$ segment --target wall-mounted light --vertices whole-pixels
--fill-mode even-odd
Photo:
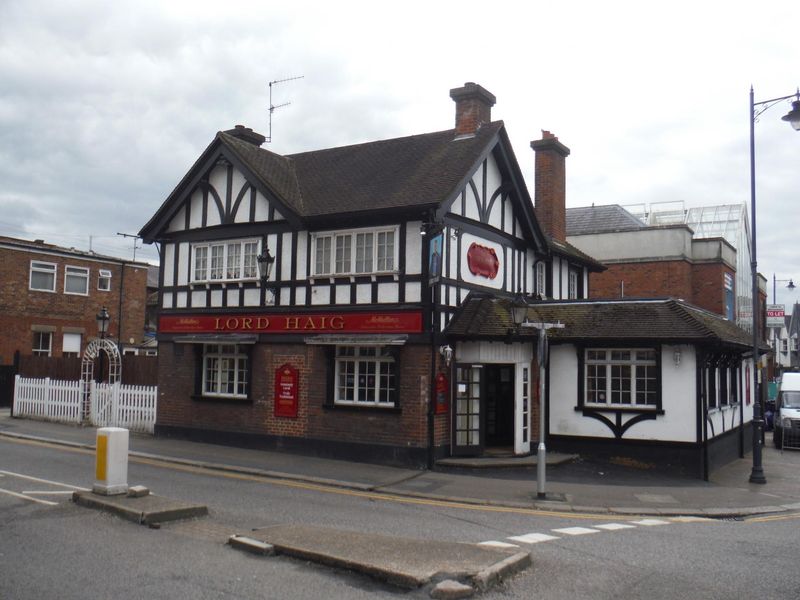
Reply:
[[[451,363],[453,356],[453,350],[451,346],[447,345],[444,345],[439,348],[439,354],[443,357],[446,366],[449,367]]]
[[[674,363],[676,367],[680,365],[681,361],[681,349],[676,347],[673,353],[673,357]]]
[[[272,256],[265,242],[263,252],[257,256],[257,261],[261,277],[261,282],[264,287],[271,288],[278,288],[276,283],[270,284],[267,283],[271,275],[275,260],[275,257]]]

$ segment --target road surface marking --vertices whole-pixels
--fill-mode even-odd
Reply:
[[[581,527],[568,527],[566,528],[555,529],[551,530],[555,533],[559,533],[572,536],[591,534],[600,532],[596,529]]]
[[[7,475],[40,483],[43,483],[56,486],[68,488],[72,490],[85,491],[89,491],[88,488],[84,488],[77,486],[40,478],[30,476],[18,473],[6,471],[0,471],[0,475]]]
[[[637,526],[631,524],[613,523],[609,523],[607,524],[593,525],[594,528],[600,529],[608,531],[613,531],[634,528]]]
[[[505,543],[507,542],[493,541],[486,541],[484,542],[480,542],[478,545],[490,547],[505,548],[519,548],[519,546],[515,544]]]
[[[641,519],[643,520],[633,521],[633,523],[637,525],[648,526],[657,526],[669,524],[669,522],[667,521],[656,519]]]
[[[54,490],[52,491],[23,491],[22,494],[29,495],[71,495],[75,492],[68,490]]]
[[[21,494],[8,490],[0,488],[0,493],[6,494],[14,497],[45,505],[53,506],[57,506],[59,504],[54,502],[42,500],[34,498]]]
[[[529,544],[533,544],[553,540],[560,539],[557,537],[546,534],[536,533],[530,533],[525,535],[509,537],[508,539],[519,542]]]

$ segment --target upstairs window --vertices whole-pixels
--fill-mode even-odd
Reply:
[[[568,274],[568,299],[577,299],[579,292],[579,283],[578,274],[575,270],[570,270]]]
[[[232,242],[220,242],[194,245],[192,249],[192,282],[216,282],[246,280],[253,280],[259,277],[257,259],[260,243],[256,240],[244,240]]]
[[[30,271],[29,288],[32,290],[55,292],[56,284],[56,264],[37,261],[31,261],[30,266]]]
[[[99,272],[97,289],[100,291],[111,291],[111,280],[112,274],[110,270],[104,269],[100,269]]]
[[[396,242],[397,232],[395,228],[387,230],[359,231],[348,231],[317,234],[313,236],[314,275],[351,275],[395,272],[397,261],[397,247]]]
[[[546,297],[546,267],[545,263],[540,261],[541,262],[536,263],[535,272],[535,293],[543,298]]]
[[[64,294],[88,295],[89,283],[89,268],[70,266],[65,266]]]

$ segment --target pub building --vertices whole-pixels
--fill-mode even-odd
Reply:
[[[490,120],[495,97],[481,86],[468,83],[449,92],[456,105],[455,129],[283,156],[263,148],[265,137],[240,125],[217,134],[140,233],[146,243],[157,243],[160,252],[159,395],[156,434],[255,447],[274,448],[373,462],[425,466],[440,457],[496,450],[519,455],[530,453],[532,421],[531,374],[536,338],[448,344],[445,331],[454,314],[473,291],[511,298],[518,294],[549,298],[586,297],[589,270],[602,268],[597,262],[542,229],[503,122]],[[563,213],[564,159],[570,151],[548,132],[531,144],[537,156],[537,186],[546,191],[538,201],[546,220]]]

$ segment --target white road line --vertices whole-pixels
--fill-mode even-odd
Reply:
[[[508,539],[519,542],[529,544],[533,544],[553,540],[560,539],[557,537],[546,534],[536,533],[530,533],[525,535],[509,537]]]
[[[513,544],[497,541],[484,541],[486,542],[481,542],[477,545],[483,546],[501,548],[519,548],[519,545]]]
[[[667,521],[656,519],[642,519],[644,520],[635,521],[631,522],[637,525],[648,526],[653,526],[666,525],[670,523]]]
[[[607,524],[593,525],[594,528],[600,529],[608,531],[613,531],[633,528],[637,527],[635,525],[618,523],[609,523]]]
[[[713,519],[703,517],[691,516],[684,516],[682,517],[673,517],[670,519],[674,522],[686,523],[705,522],[710,522],[715,520]]]
[[[599,533],[598,529],[593,529],[582,527],[570,527],[566,528],[556,529],[550,530],[555,533],[559,533],[572,536],[583,535],[595,533]]]
[[[23,491],[22,494],[29,495],[71,495],[75,492],[68,490],[53,490],[51,491]]]
[[[14,497],[22,499],[41,504],[52,506],[57,506],[58,503],[42,500],[34,498],[8,490],[0,488],[0,492]]]
[[[18,473],[6,471],[0,471],[0,476],[7,475],[41,483],[43,483],[68,488],[72,490],[84,491],[88,491],[90,489],[54,481],[34,477]]]

